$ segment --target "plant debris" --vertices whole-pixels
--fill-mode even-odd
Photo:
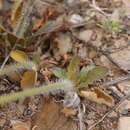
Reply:
[[[129,73],[130,67],[130,35],[130,0],[106,0],[102,1],[96,0],[30,0],[0,0],[0,117],[0,130],[82,130],[125,130],[129,129],[129,123],[130,109],[129,101],[130,93],[130,87],[129,83],[130,77]]]

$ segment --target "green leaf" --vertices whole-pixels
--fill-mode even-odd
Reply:
[[[39,46],[38,49],[34,52],[33,53],[33,57],[32,58],[33,62],[36,62],[34,63],[39,64],[41,60],[40,61],[40,56],[42,52],[41,53],[41,48]]]
[[[75,56],[70,62],[70,63],[67,69],[67,77],[71,80],[76,80],[78,68],[78,66],[80,62],[80,61],[79,57],[77,57]]]
[[[85,74],[83,78],[82,76],[82,81],[78,87],[80,88],[83,87],[87,87],[88,85],[93,83],[93,82],[98,80],[102,78],[106,75],[108,71],[107,68],[100,66],[95,66],[95,67],[87,72],[86,75]]]
[[[64,79],[67,78],[66,73],[66,71],[65,70],[60,68],[57,68],[53,70],[53,73],[56,77]]]
[[[121,31],[121,27],[119,26],[121,26],[119,22],[120,21],[110,20],[105,20],[107,21],[103,21],[101,24],[97,24],[98,26],[102,28],[111,33],[113,32],[117,33]]]
[[[77,77],[77,79],[76,83],[79,84],[85,81],[86,81],[86,76],[88,73],[90,71],[96,67],[94,65],[90,65],[86,67],[83,67]]]

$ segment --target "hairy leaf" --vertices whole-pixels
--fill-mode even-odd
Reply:
[[[82,81],[79,86],[80,87],[87,87],[88,85],[93,83],[93,82],[102,78],[106,75],[108,71],[107,68],[100,66],[95,66],[95,67],[87,72],[86,75],[85,74],[83,78],[82,76]]]
[[[67,69],[67,77],[71,80],[76,80],[77,75],[78,65],[80,62],[79,57],[77,57],[75,56],[70,62],[70,63]]]
[[[57,68],[53,70],[54,75],[59,78],[63,78],[63,79],[67,77],[66,75],[66,71],[65,70],[60,68]]]
[[[82,82],[84,82],[86,80],[86,76],[88,73],[90,71],[96,67],[93,65],[89,65],[91,66],[84,67],[82,68],[77,77],[77,79],[76,83],[79,84]]]

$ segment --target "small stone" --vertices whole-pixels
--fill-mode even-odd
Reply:
[[[80,99],[78,95],[77,94],[77,93],[71,91],[67,93],[66,94],[63,102],[63,106],[66,107],[70,107],[74,108],[78,107],[80,103]]]
[[[74,14],[70,16],[69,22],[73,24],[78,24],[83,22],[84,21],[82,17],[78,14]]]
[[[96,57],[97,56],[97,52],[95,50],[91,50],[89,53],[89,58],[92,59]]]
[[[118,124],[118,130],[130,130],[130,117],[120,117]]]
[[[91,37],[92,37],[93,31],[91,30],[83,30],[85,31],[81,31],[79,34],[79,38],[84,41],[86,42],[90,41]]]
[[[72,40],[69,34],[59,34],[59,35],[55,40],[58,44],[59,51],[60,55],[63,55],[69,52],[71,52],[72,48]]]
[[[118,87],[121,91],[122,92],[126,94],[128,94],[130,91],[130,81],[124,81],[120,83],[118,83]]]
[[[123,102],[118,108],[119,113],[123,114],[127,114],[129,109],[130,109],[130,101],[128,100],[127,100]]]
[[[117,112],[114,111],[112,112],[108,115],[108,117],[113,118],[117,117],[118,116]]]
[[[123,49],[120,51],[118,51],[109,55],[112,57],[113,61],[117,63],[122,69],[127,71],[130,70],[130,47],[128,48]]]
[[[86,58],[87,54],[87,48],[85,47],[81,47],[79,50],[78,54],[82,59]]]

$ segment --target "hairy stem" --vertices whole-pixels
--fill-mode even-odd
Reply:
[[[35,88],[24,90],[20,92],[13,93],[6,95],[0,96],[0,105],[5,105],[3,104],[18,100],[19,99],[21,99],[32,96],[39,94],[48,94],[49,92],[53,92],[57,90],[69,91],[72,90],[73,86],[72,82],[68,80],[64,80],[54,83],[48,84],[48,85]]]

